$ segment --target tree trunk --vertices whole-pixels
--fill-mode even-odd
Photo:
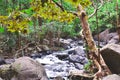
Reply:
[[[120,27],[119,20],[119,16],[118,12],[119,14],[118,10],[119,12],[118,0],[116,0],[116,20],[117,24],[116,22],[117,29],[116,27],[119,38],[119,43],[120,41]]]
[[[87,17],[86,13],[80,4],[78,7],[78,17],[80,18],[83,31],[83,33],[89,48],[89,53],[90,59],[92,59],[98,70],[98,71],[95,75],[95,76],[100,77],[101,77],[107,74],[111,74],[110,70],[109,69],[106,64],[101,55],[98,51],[98,49],[94,41],[90,30],[89,25],[87,21]]]

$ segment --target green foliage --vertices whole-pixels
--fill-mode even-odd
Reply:
[[[103,6],[99,9],[101,10],[98,10],[97,14],[98,18],[97,17],[98,21],[98,26],[100,29],[100,31],[102,31],[106,29],[107,28],[112,28],[116,26],[116,14],[117,16],[116,11],[116,1],[114,0],[110,0],[112,1],[108,1],[104,2]],[[96,31],[97,30],[96,21],[96,15],[93,16],[93,17],[89,19],[89,21],[90,27],[92,31]],[[91,14],[93,11],[94,10],[93,7],[90,7],[86,9],[87,13],[87,14]],[[119,14],[117,15],[120,15],[120,11],[119,9]],[[98,4],[99,6],[99,3]],[[120,6],[120,3],[119,4]]]
[[[4,16],[9,14],[10,13],[15,10],[21,10],[26,9],[30,7],[30,0],[1,0],[0,3],[0,15],[4,15]]]
[[[3,33],[4,31],[4,27],[0,27],[0,33]]]
[[[90,68],[93,62],[90,60],[89,60],[87,64],[84,65],[84,69],[87,71],[89,71]]]
[[[25,9],[20,12],[22,12],[28,15],[28,16],[32,16],[33,13],[32,8],[27,8],[29,9]]]
[[[77,35],[77,32],[75,32],[75,27],[73,23],[69,24],[63,24],[61,32],[62,32],[62,37],[73,37]]]

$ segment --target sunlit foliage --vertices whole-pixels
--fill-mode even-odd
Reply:
[[[28,33],[28,26],[29,20],[26,15],[25,15],[19,11],[15,11],[13,12],[8,16],[0,16],[0,23],[4,25],[6,28],[7,26],[7,30],[11,32],[17,32],[25,34]]]
[[[34,0],[31,2],[31,6],[35,12],[34,16],[36,17],[39,16],[44,18],[45,19],[58,21],[63,22],[70,22],[76,17],[71,13],[66,12],[68,11],[63,11],[58,7],[57,7],[55,3],[48,1],[47,2],[43,4],[41,1],[42,0]]]
[[[79,4],[82,5],[83,9],[84,8],[90,5],[91,4],[90,0],[64,0],[67,2],[71,2],[69,3],[74,4],[72,5],[77,7]]]

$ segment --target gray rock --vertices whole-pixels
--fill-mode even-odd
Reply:
[[[110,39],[108,39],[109,29],[106,29],[106,30],[100,33],[99,36],[100,41],[102,41],[106,42]],[[95,35],[94,38],[96,40],[98,40],[98,35]]]
[[[10,64],[14,62],[16,60],[12,59],[5,59],[5,63],[8,64]]]
[[[110,31],[111,30],[107,29],[106,30],[100,33],[99,36],[99,40],[102,41],[106,42],[107,43],[117,43],[118,41],[118,37],[115,36],[118,36],[117,32],[110,33]],[[95,35],[94,38],[96,40],[98,40],[98,35]]]
[[[85,54],[84,50],[79,46],[75,48],[75,53],[79,55]]]
[[[115,44],[119,42],[119,36],[117,35],[113,37],[112,38],[109,42],[108,40],[109,45],[111,43],[115,43]]]
[[[101,49],[101,53],[106,63],[112,72],[113,73],[119,74],[120,72],[120,45],[116,44],[108,44]]]
[[[77,69],[82,70],[84,66],[79,63],[74,63]]]
[[[70,55],[69,58],[70,61],[73,62],[81,63],[84,58],[78,55]]]
[[[27,57],[23,57],[16,59],[14,63],[13,62],[11,66],[12,70],[15,70],[18,74],[12,79],[15,80],[38,80],[36,79],[43,80],[48,80],[44,67],[42,65],[31,58]]]
[[[115,74],[111,74],[113,75],[109,75],[103,78],[102,80],[120,80],[120,76],[119,76]]]
[[[81,40],[79,41],[78,42],[79,45],[83,45],[85,43]]]
[[[0,65],[5,64],[6,64],[5,60],[2,58],[0,58]]]

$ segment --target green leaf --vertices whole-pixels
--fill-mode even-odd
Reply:
[[[0,33],[3,33],[4,32],[4,28],[2,27],[0,27]]]
[[[30,20],[29,25],[32,26],[33,24],[32,20],[31,22]]]

